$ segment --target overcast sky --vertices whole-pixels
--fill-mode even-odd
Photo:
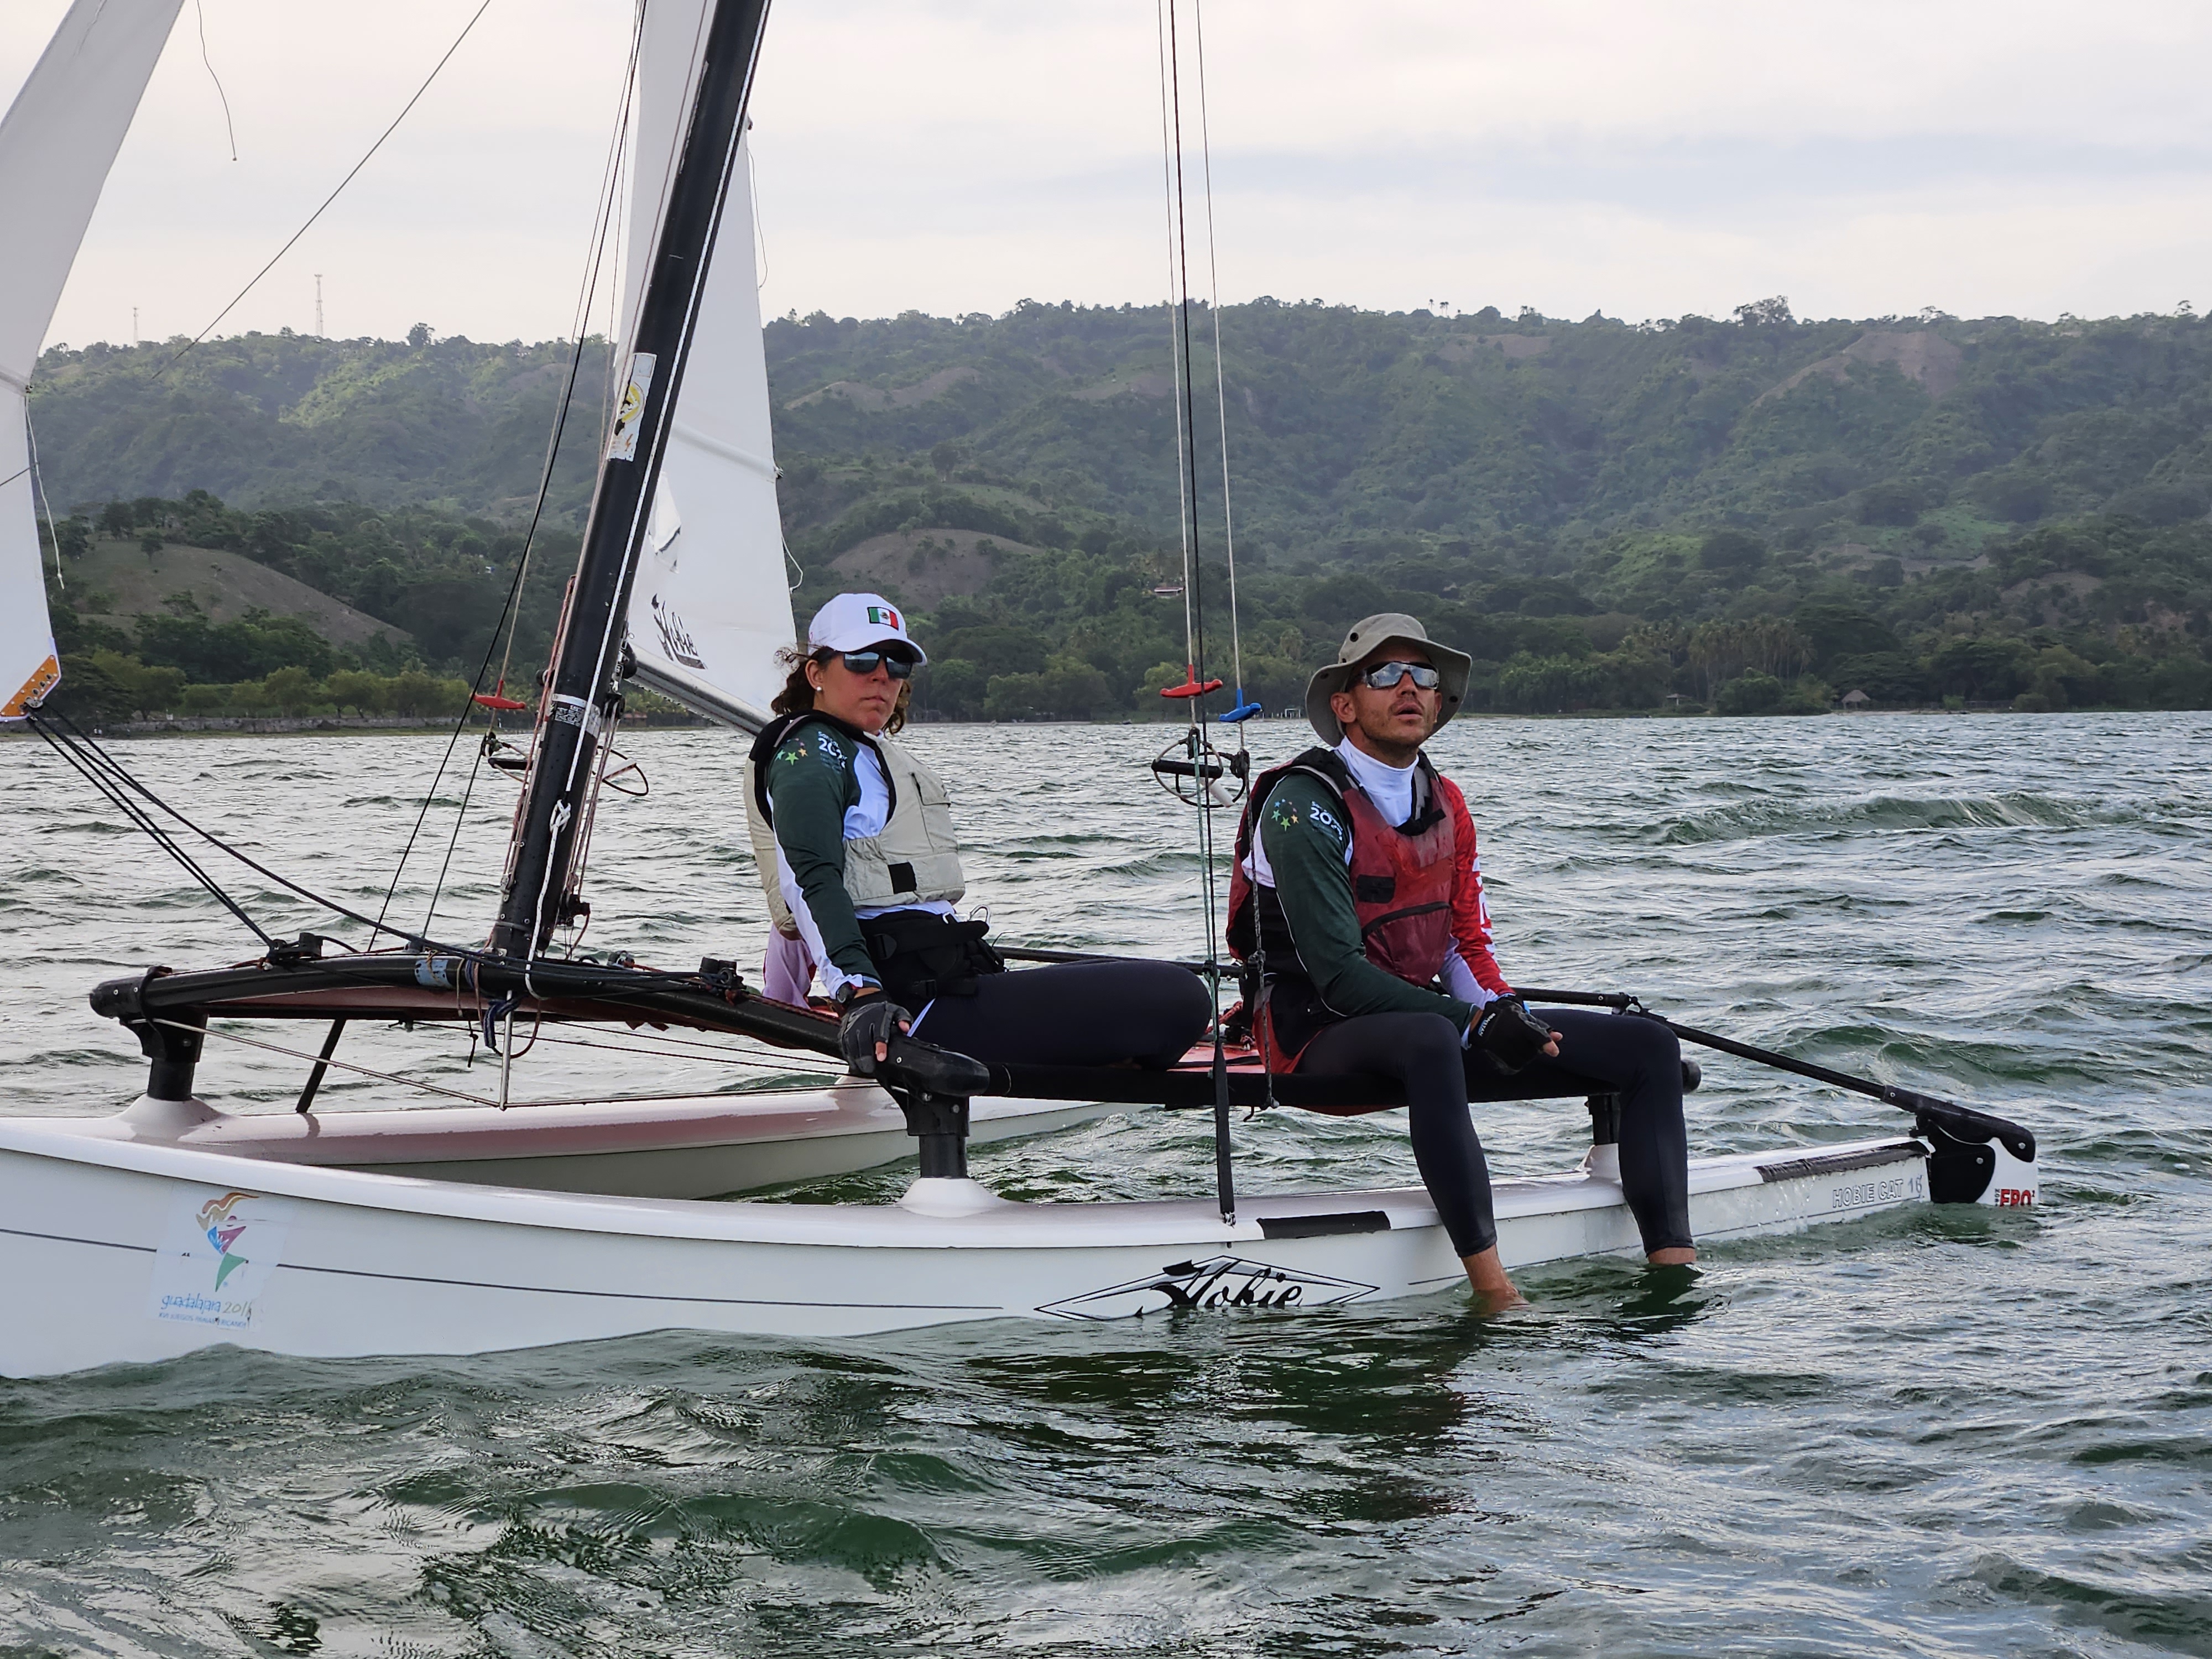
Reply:
[[[1640,319],[1706,313],[1782,293],[1802,315],[2113,313],[2212,302],[2212,8],[2200,0],[1818,0],[1788,7],[1738,0],[1212,0],[1206,10],[1221,291],[1403,308],[1432,301]],[[1158,298],[1165,266],[1154,0],[775,0],[754,108],[768,313],[1000,312],[1022,297],[1116,303]],[[329,333],[397,335],[416,321],[483,339],[551,337],[569,330],[627,38],[630,0],[497,0],[407,125],[222,330],[314,326],[314,272],[323,272]],[[240,160],[234,162],[188,0],[55,319],[51,342],[128,338],[197,332],[342,177],[459,33],[477,0],[202,0],[208,53],[230,100]],[[11,96],[64,10],[66,0],[7,0],[0,8],[0,88]]]

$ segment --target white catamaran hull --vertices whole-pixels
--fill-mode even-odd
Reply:
[[[680,1328],[776,1337],[832,1338],[1006,1316],[1085,1322],[1194,1306],[1311,1307],[1423,1294],[1461,1283],[1461,1272],[1424,1192],[1409,1188],[1248,1198],[1227,1225],[1210,1201],[1027,1205],[999,1202],[969,1182],[921,1181],[902,1206],[813,1206],[623,1198],[518,1190],[289,1164],[83,1133],[81,1123],[0,1121],[0,1214],[11,1258],[9,1315],[0,1328],[0,1372],[20,1376],[173,1357],[219,1343],[302,1356],[480,1352]],[[1692,1222],[1708,1243],[1892,1209],[1928,1198],[1923,1147],[1893,1138],[1792,1153],[1707,1158],[1691,1164]],[[1637,1235],[1614,1181],[1583,1172],[1496,1184],[1503,1256],[1513,1267],[1637,1249]],[[1992,1187],[2033,1200],[2033,1168],[2013,1164]]]

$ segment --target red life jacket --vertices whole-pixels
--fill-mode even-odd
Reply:
[[[1455,826],[1439,780],[1425,756],[1419,758],[1414,817],[1403,826],[1389,823],[1334,750],[1317,747],[1256,778],[1238,827],[1228,908],[1227,942],[1233,957],[1247,965],[1264,960],[1263,1019],[1255,1019],[1255,1034],[1274,1071],[1289,1072],[1314,1036],[1340,1016],[1328,1008],[1303,963],[1274,890],[1254,884],[1245,872],[1260,812],[1273,787],[1293,770],[1316,777],[1343,804],[1352,829],[1352,857],[1347,872],[1365,955],[1376,965],[1410,983],[1427,987],[1443,973],[1454,943],[1451,908],[1457,869]]]

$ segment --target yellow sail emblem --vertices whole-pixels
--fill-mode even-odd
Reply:
[[[610,460],[629,460],[635,459],[645,401],[652,382],[656,360],[653,354],[639,352],[631,356],[628,381],[618,406],[616,421],[611,433],[605,459]]]

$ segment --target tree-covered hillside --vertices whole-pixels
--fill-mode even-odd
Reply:
[[[2025,707],[2211,702],[2212,325],[2189,314],[2042,324],[2008,319],[1799,322],[1780,301],[1660,324],[1400,313],[1263,301],[1224,309],[1218,394],[1207,316],[1197,319],[1198,482],[1212,592],[1221,578],[1220,414],[1225,409],[1250,689],[1279,707],[1348,618],[1390,601],[1433,616],[1482,659],[1474,702],[1494,708],[1816,708],[1852,689],[1882,702],[2021,701]],[[776,319],[766,330],[787,540],[805,571],[800,607],[842,585],[884,587],[923,614],[938,660],[922,695],[950,716],[1127,713],[1182,659],[1178,554],[1175,383],[1164,312],[1025,304],[1003,317]],[[400,568],[370,542],[410,543],[422,582],[455,580],[457,535],[478,551],[527,509],[569,349],[435,340],[419,329],[407,343],[254,336],[205,344],[163,373],[175,346],[50,352],[33,396],[49,496],[64,504],[164,496],[173,519],[189,487],[231,499],[232,545],[255,542],[247,518],[348,515],[368,563]],[[588,489],[606,354],[591,342],[549,505],[570,535]],[[346,557],[318,575],[298,550],[281,567],[411,631]],[[463,667],[459,638],[435,647],[425,629],[426,661]]]

